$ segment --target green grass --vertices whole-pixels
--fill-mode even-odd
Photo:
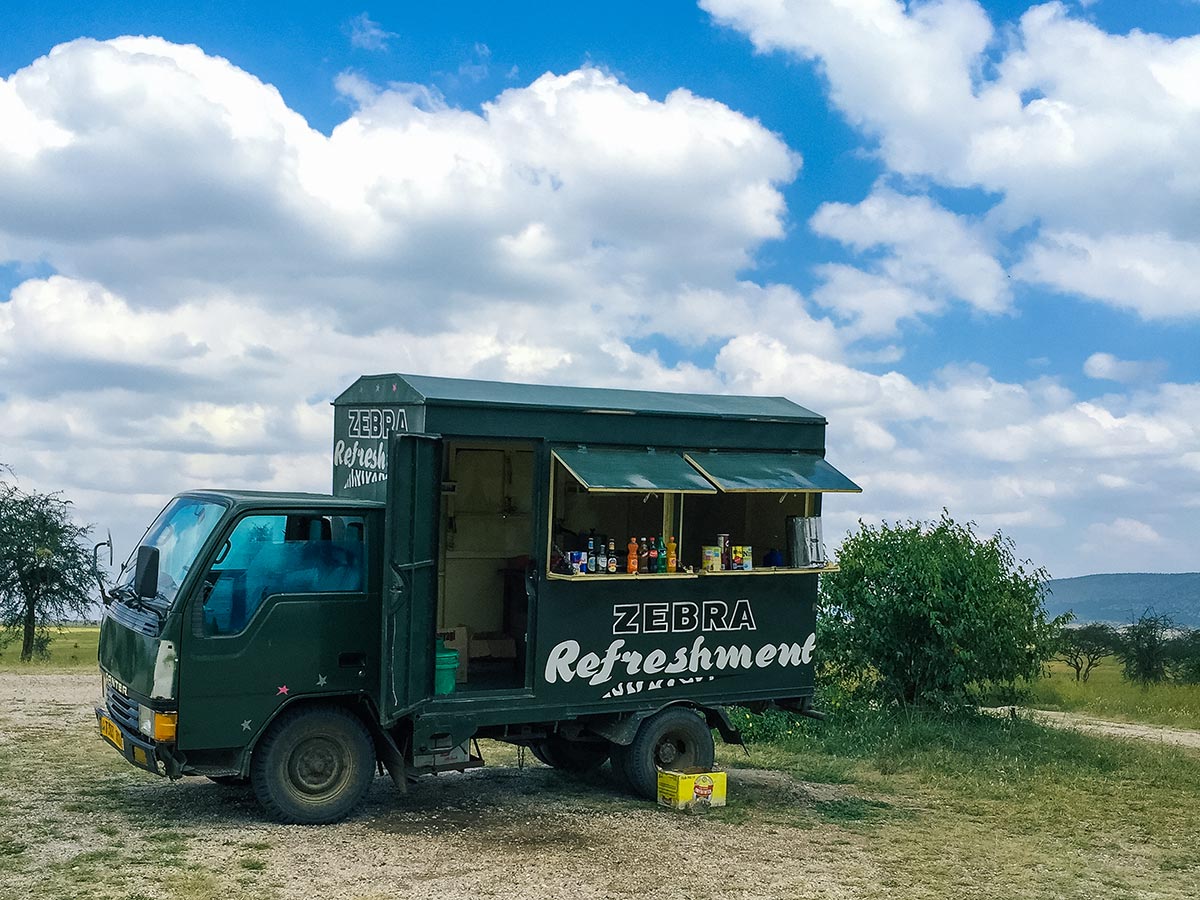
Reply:
[[[1076,712],[1103,719],[1168,726],[1200,731],[1200,685],[1161,684],[1143,687],[1122,680],[1120,663],[1110,659],[1104,661],[1091,672],[1088,682],[1075,683],[1073,671],[1063,663],[1052,664],[1049,676],[1027,685],[1029,693],[1028,705],[1038,708]]]
[[[1200,755],[1164,746],[1114,740],[1044,727],[1024,719],[1001,719],[972,714],[947,717],[880,711],[846,711],[825,723],[794,721],[791,734],[751,748],[750,758],[730,747],[721,750],[721,761],[730,769],[749,766],[786,771],[804,782],[816,782],[812,801],[792,822],[797,828],[836,827],[857,836],[850,844],[888,877],[878,885],[879,895],[912,898],[951,896],[1047,898],[1109,896],[1194,897],[1200,894],[1200,854],[1193,837],[1200,832],[1200,812],[1192,799],[1200,792]],[[771,797],[752,796],[751,805],[764,810],[748,822],[770,820]],[[841,787],[833,788],[825,779],[831,771],[840,775]]]
[[[20,662],[20,637],[0,648],[0,671],[58,672],[63,671],[96,670],[97,666],[97,655],[99,636],[99,626],[71,626],[60,631],[55,631],[49,648],[50,656],[48,660],[35,660],[25,663]]]

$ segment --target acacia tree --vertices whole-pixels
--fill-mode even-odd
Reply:
[[[60,495],[23,491],[12,484],[0,481],[0,644],[7,644],[19,636],[21,640],[20,660],[28,661],[37,656],[47,657],[52,628],[71,618],[81,618],[87,614],[97,573],[87,539],[91,529],[73,523],[70,513],[71,504]]]
[[[1174,623],[1168,615],[1157,615],[1147,611],[1136,621],[1122,630],[1116,655],[1123,664],[1123,676],[1127,680],[1144,685],[1160,683],[1166,679],[1171,658],[1170,645]]]
[[[1117,637],[1112,627],[1102,623],[1092,623],[1083,626],[1065,628],[1060,636],[1058,657],[1068,664],[1075,671],[1075,681],[1088,682],[1090,671],[1102,660],[1111,656],[1116,652]]]
[[[851,686],[884,701],[906,704],[967,702],[971,685],[1036,677],[1055,652],[1057,637],[1069,616],[1048,620],[1044,604],[1047,572],[1016,559],[1011,541],[999,534],[987,539],[977,537],[971,524],[959,525],[944,511],[939,522],[865,525],[845,539],[836,556],[840,571],[823,577],[820,647],[827,669]]]

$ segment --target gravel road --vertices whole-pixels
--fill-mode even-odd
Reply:
[[[836,826],[816,828],[804,811],[839,797],[840,786],[809,784],[774,771],[731,771],[730,797],[773,813],[748,825],[736,806],[690,816],[619,795],[603,772],[590,780],[572,780],[531,760],[518,769],[513,748],[484,745],[485,754],[501,763],[469,773],[422,778],[404,797],[383,777],[377,779],[362,810],[347,822],[323,827],[283,826],[264,821],[250,792],[190,777],[174,783],[134,770],[99,740],[92,710],[99,679],[88,674],[0,674],[0,897],[94,896],[126,900],[172,897],[322,898],[326,900],[428,897],[598,898],[619,897],[694,898],[851,897],[880,877],[862,837]]]

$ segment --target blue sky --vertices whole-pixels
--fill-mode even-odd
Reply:
[[[1190,287],[1200,275],[1200,5],[1190,2],[1047,4],[865,0],[849,12],[830,0],[704,0],[698,3],[352,5],[338,4],[17,3],[6,8],[0,58],[0,346],[0,454],[30,486],[67,491],[87,518],[129,535],[170,492],[197,484],[326,489],[329,400],[358,372],[392,369],[517,380],[783,394],[830,417],[830,457],[868,489],[861,498],[828,505],[835,535],[858,519],[932,517],[941,509],[1006,532],[1057,576],[1120,570],[1195,570],[1200,500],[1200,293]]]

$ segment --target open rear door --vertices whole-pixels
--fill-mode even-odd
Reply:
[[[392,432],[389,439],[389,459],[387,489],[387,567],[385,575],[381,685],[382,716],[386,724],[433,692],[434,626],[437,590],[437,552],[441,465],[440,436]]]

